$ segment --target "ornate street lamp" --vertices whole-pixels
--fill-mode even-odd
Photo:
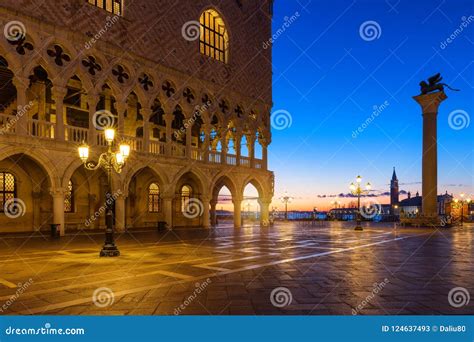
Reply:
[[[460,194],[461,199],[455,199],[454,201],[456,204],[457,205],[459,204],[461,208],[461,227],[463,227],[464,219],[464,205],[466,205],[469,207],[470,202],[471,204],[471,198],[466,198],[465,200],[465,194],[463,193]]]
[[[288,203],[292,203],[291,202],[293,199],[293,197],[289,196],[286,191],[285,194],[285,195],[279,198],[284,205],[285,203],[285,221],[289,220],[288,219]]]
[[[123,167],[130,154],[130,146],[127,144],[120,144],[118,152],[113,152],[112,148],[115,137],[115,130],[112,128],[107,128],[104,132],[106,141],[108,146],[108,150],[100,155],[97,162],[89,161],[89,147],[85,143],[79,147],[78,151],[85,168],[92,171],[102,168],[106,171],[107,177],[107,189],[105,206],[106,208],[106,226],[105,241],[100,254],[101,257],[112,257],[119,256],[120,252],[114,242],[114,220],[112,208],[113,201],[111,181],[112,172],[121,173]]]
[[[371,188],[371,184],[369,183],[366,184],[366,188],[364,191],[361,186],[362,178],[359,174],[356,179],[356,184],[352,183],[351,182],[350,188],[351,192],[353,195],[357,195],[358,201],[358,208],[356,216],[357,223],[356,224],[355,230],[360,231],[364,230],[363,229],[361,225],[361,202],[360,204],[361,195],[370,193]]]

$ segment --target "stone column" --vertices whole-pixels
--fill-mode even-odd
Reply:
[[[266,143],[263,143],[262,146],[262,168],[263,170],[267,170],[268,168],[268,148]]]
[[[67,93],[67,88],[55,85],[52,89],[53,97],[55,103],[56,111],[55,137],[56,140],[63,141],[65,140],[65,113],[63,103],[64,98]]]
[[[166,123],[166,145],[165,152],[166,150],[166,155],[171,156],[172,154],[172,128],[173,114],[168,112],[166,112],[164,116],[164,119]]]
[[[34,231],[40,231],[41,227],[41,198],[42,196],[41,189],[34,189],[32,193],[33,205],[33,211],[32,209],[33,215],[33,225]]]
[[[174,196],[170,195],[168,195],[163,197],[163,207],[164,217],[167,224],[169,230],[173,230],[173,202]]]
[[[127,110],[128,106],[129,105],[125,102],[117,102],[116,105],[116,107],[118,115],[118,133],[121,137],[122,136],[125,134],[125,111]]]
[[[448,98],[444,92],[437,92],[429,94],[416,96],[413,99],[422,106],[423,123],[423,144],[422,167],[422,208],[423,216],[428,217],[438,217],[437,204],[437,180],[438,174],[437,169],[438,165],[437,158],[437,118],[439,105]]]
[[[215,227],[217,224],[217,216],[216,211],[217,203],[217,199],[214,199],[210,201],[210,210],[211,226]]]
[[[192,155],[192,125],[188,123],[188,124],[186,128],[186,158],[191,159]],[[187,118],[186,120],[188,120]]]
[[[149,121],[153,113],[152,109],[150,108],[142,108],[141,111],[143,118],[143,148],[144,152],[149,153],[150,151],[150,128]]]
[[[94,116],[96,112],[96,108],[100,98],[97,94],[88,94],[87,97],[87,101],[89,108],[89,129],[88,144],[91,146],[97,145],[97,122],[94,122]]]
[[[28,112],[30,108],[29,104],[27,102],[27,94],[29,82],[29,79],[27,78],[15,76],[13,79],[13,83],[16,88],[17,94],[17,117],[18,119],[16,123],[16,133],[19,135],[28,135],[28,124],[29,114]]]
[[[51,194],[53,198],[53,224],[59,224],[60,226],[60,235],[63,236],[65,235],[65,228],[64,201],[64,189],[55,189],[51,191]]]
[[[269,220],[269,207],[271,203],[271,200],[267,199],[259,199],[260,209],[260,222],[261,226],[268,226],[270,221]]]
[[[220,134],[224,135],[221,137],[221,149],[222,147],[221,156],[221,164],[227,164],[227,141],[226,132],[225,130]]]
[[[255,143],[256,139],[255,135],[250,136],[248,135],[247,134],[247,139],[249,158],[249,165],[250,167],[254,167],[255,153]]]
[[[242,226],[241,209],[243,198],[241,197],[234,196],[232,200],[233,200],[234,212],[234,228],[239,228]]]
[[[236,134],[234,138],[235,138],[235,142],[236,158],[236,165],[238,166],[240,165],[241,153],[241,145],[242,135],[240,134]]]
[[[202,149],[203,149],[203,159],[205,162],[209,162],[209,155],[210,137],[211,125],[209,124],[204,124],[204,130],[205,136]]]
[[[210,226],[210,202],[209,198],[205,197],[202,197],[201,199],[203,206],[203,213],[202,217],[203,223],[203,228],[208,229]]]
[[[124,232],[126,227],[125,210],[125,195],[121,194],[115,197],[115,230],[118,232]]]

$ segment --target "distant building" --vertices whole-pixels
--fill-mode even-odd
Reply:
[[[392,209],[399,205],[399,182],[396,174],[395,167],[393,169],[393,173],[391,181],[390,192],[390,204]]]
[[[409,217],[414,217],[422,212],[422,196],[417,192],[415,197],[411,197],[411,193],[408,193],[408,198],[403,200],[399,203],[400,213],[402,216]],[[450,214],[450,210],[451,204],[453,200],[453,196],[447,193],[437,196],[437,205],[438,215],[446,215]]]

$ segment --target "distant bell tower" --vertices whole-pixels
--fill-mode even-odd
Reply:
[[[393,169],[393,173],[391,181],[390,194],[391,202],[390,202],[392,207],[399,204],[399,184],[395,169],[395,166]]]

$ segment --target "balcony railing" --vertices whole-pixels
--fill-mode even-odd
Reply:
[[[191,152],[191,158],[194,160],[200,161],[204,161],[204,153],[200,148],[196,147],[192,147]]]
[[[240,159],[240,164],[241,166],[250,167],[250,158],[248,157],[241,156]]]
[[[237,157],[235,155],[227,154],[226,159],[227,164],[230,165],[237,165]]]
[[[165,155],[166,151],[166,144],[159,141],[150,140],[149,145],[149,153],[154,154],[161,155]]]
[[[216,152],[214,151],[209,153],[209,162],[212,163],[216,163],[220,164],[221,162],[221,156],[220,152]]]
[[[89,131],[87,128],[83,128],[71,126],[66,126],[65,134],[65,139],[68,141],[78,143],[88,142],[88,139]]]
[[[186,157],[186,146],[173,142],[172,145],[172,154],[173,156],[182,158]]]
[[[124,142],[128,143],[130,146],[131,150],[136,151],[138,152],[143,151],[143,139],[141,138],[126,136],[124,136],[122,140]]]
[[[123,136],[122,141],[127,142],[133,151],[164,156],[167,154],[167,144],[158,140],[151,138],[148,144],[148,151],[146,151],[144,139],[140,137]],[[55,139],[55,123],[41,120],[29,119],[27,122],[27,135],[42,139]],[[192,160],[217,164],[222,164],[222,155],[220,151],[210,151],[206,154],[200,147],[191,147],[190,156]],[[89,129],[67,125],[65,127],[65,141],[77,144],[89,142]],[[0,136],[7,134],[16,134],[16,124],[18,120],[17,116],[0,113]],[[186,158],[186,146],[175,142],[171,143],[171,156],[179,158]],[[252,164],[250,158],[241,156],[240,159],[240,166],[249,167],[253,166],[255,168],[262,169],[264,163],[259,159],[254,159]],[[106,147],[107,145],[103,131],[98,131],[96,135],[96,142],[98,146]],[[237,156],[232,154],[226,154],[224,160],[227,165],[237,165]],[[207,154],[209,159],[204,159]]]
[[[28,125],[28,134],[32,136],[43,139],[54,139],[54,123],[49,122],[45,121],[32,119],[33,120],[29,120]]]

